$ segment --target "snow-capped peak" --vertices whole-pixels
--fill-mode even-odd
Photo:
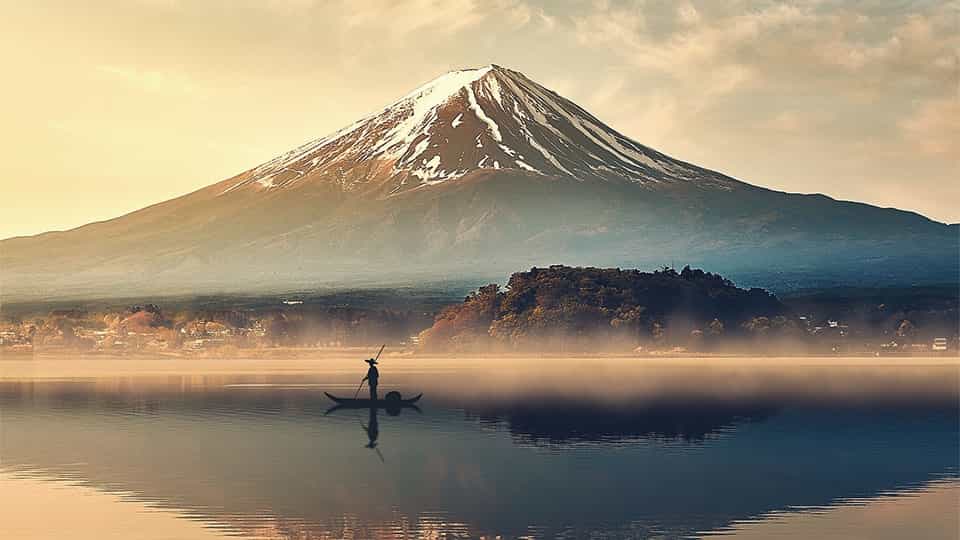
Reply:
[[[666,182],[691,181],[727,188],[728,179],[679,162],[635,142],[613,130],[575,104],[514,71],[493,65],[481,68],[452,71],[422,85],[380,111],[334,133],[293,150],[245,173],[223,193],[247,186],[265,190],[300,184],[306,181],[334,182],[346,190],[372,189],[390,194],[452,180],[473,171],[485,169],[512,169],[529,174],[570,177],[580,181],[629,182],[649,186]]]

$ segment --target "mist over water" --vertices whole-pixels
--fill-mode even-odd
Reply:
[[[366,365],[356,359],[245,362],[234,360],[4,362],[0,386],[0,472],[39,481],[66,480],[177,513],[216,531],[258,538],[369,537],[390,538],[503,536],[508,538],[698,536],[775,514],[801,515],[958,482],[960,372],[954,359],[912,359],[882,362],[865,359],[663,359],[518,357],[415,359],[389,355],[382,361],[380,393],[396,389],[406,396],[425,393],[415,409],[334,409],[324,393],[352,397]],[[956,531],[938,531],[947,539]]]

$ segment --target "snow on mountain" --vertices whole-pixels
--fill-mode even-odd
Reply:
[[[648,187],[677,182],[694,182],[700,187],[730,189],[738,183],[726,177],[680,162],[642,145],[613,130],[580,107],[517,72],[493,65],[482,68],[452,71],[420,87],[380,111],[334,133],[301,146],[239,176],[223,193],[241,189],[271,190],[311,181],[334,182],[347,191],[373,189],[389,195],[410,189],[443,183],[481,169],[512,169],[544,176],[561,176],[583,181],[628,182]]]
[[[936,223],[913,213],[836,200],[820,195],[789,194],[753,186],[659,153],[622,135],[570,101],[512,70],[490,66],[452,72],[421,86],[379,112],[234,177],[123,216],[69,230],[0,241],[0,294],[5,298],[51,298],[58,294],[101,296],[265,290],[283,290],[320,283],[396,283],[403,280],[437,280],[502,276],[521,268],[555,263],[649,268],[675,261],[704,265],[732,276],[773,276],[778,283],[791,274],[795,283],[822,283],[831,276],[858,282],[942,282],[958,275],[957,227]]]

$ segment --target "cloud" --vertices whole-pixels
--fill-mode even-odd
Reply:
[[[546,30],[550,31],[554,30],[557,26],[557,21],[555,16],[548,15],[544,10],[541,9],[537,11],[537,16],[542,27]]]
[[[407,2],[397,2],[390,0],[369,0],[364,2],[342,1],[342,10],[345,29],[349,32],[360,31],[365,36],[371,36],[370,31],[376,31],[381,36],[389,36],[395,39],[402,39],[427,30],[443,35],[450,35],[479,23],[491,13],[477,0],[411,0]]]
[[[762,120],[755,126],[757,130],[785,136],[796,136],[805,137],[822,130],[828,124],[824,114],[808,111],[782,110]]]
[[[181,95],[179,96],[206,94],[205,89],[184,74],[169,71],[145,70],[129,67],[110,65],[100,65],[95,68],[97,72],[110,78],[139,89],[155,93]]]
[[[899,124],[905,141],[914,149],[922,154],[947,157],[956,163],[960,163],[960,98],[946,98],[926,101],[919,104],[909,116],[901,120]],[[955,165],[954,169],[960,169],[960,165]]]
[[[957,51],[960,44],[956,25],[943,22],[957,19],[946,6],[938,4],[926,11],[866,15],[842,4],[825,10],[820,1],[788,3],[742,2],[744,9],[718,9],[715,2],[683,3],[675,7],[657,2],[602,4],[596,9],[573,17],[574,30],[580,43],[616,54],[625,62],[639,69],[657,70],[681,80],[701,78],[705,72],[739,65],[744,70],[787,76],[808,81],[810,73],[816,73],[827,82],[843,79],[840,84],[848,84],[853,76],[869,76],[871,83],[897,84],[895,74],[928,83],[943,82],[955,76]],[[666,15],[657,13],[668,7],[672,8]]]
[[[677,6],[677,16],[681,24],[688,26],[697,25],[701,19],[699,11],[689,2],[683,2]]]
[[[944,2],[926,2],[911,10],[895,10],[881,3],[862,2],[855,4],[817,0],[775,3],[758,0],[731,3],[686,1],[678,5],[671,2],[647,1],[601,2],[571,17],[572,28],[579,44],[615,57],[625,78],[622,95],[606,94],[607,101],[657,95],[657,108],[669,100],[678,115],[672,123],[678,131],[690,131],[708,114],[720,114],[717,109],[740,109],[749,114],[765,112],[768,128],[780,131],[789,126],[791,132],[824,128],[821,123],[797,121],[803,115],[814,114],[825,106],[836,111],[838,125],[848,121],[847,131],[856,132],[856,123],[868,120],[870,125],[887,118],[887,128],[895,132],[899,126],[909,133],[935,128],[923,112],[903,105],[911,101],[956,98],[960,43],[956,26],[957,14]],[[869,118],[862,117],[865,107],[885,109]],[[789,109],[794,118],[775,116]],[[928,152],[942,143],[927,143]],[[666,91],[673,99],[661,96]]]

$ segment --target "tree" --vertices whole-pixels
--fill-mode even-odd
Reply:
[[[904,319],[899,324],[896,332],[896,336],[907,342],[910,342],[914,340],[917,334],[917,328],[910,320]]]
[[[469,349],[480,345],[490,337],[492,324],[499,313],[502,296],[498,285],[492,284],[480,288],[466,297],[463,304],[446,308],[436,318],[433,326],[422,332],[419,337],[422,348],[430,350],[461,349]],[[504,324],[503,328],[498,330],[503,334],[510,334],[513,329],[511,324]]]
[[[754,317],[750,319],[743,324],[743,328],[751,335],[755,337],[763,337],[769,332],[771,324],[769,318],[764,316]]]
[[[619,309],[616,316],[610,321],[610,325],[615,329],[632,338],[637,342],[641,341],[646,333],[646,326],[644,322],[644,313],[646,309],[643,305]]]
[[[724,331],[724,324],[718,319],[714,318],[708,325],[706,335],[712,338],[718,338],[722,336]]]
[[[654,341],[662,341],[665,336],[664,326],[658,321],[654,321],[651,325],[650,333]]]

